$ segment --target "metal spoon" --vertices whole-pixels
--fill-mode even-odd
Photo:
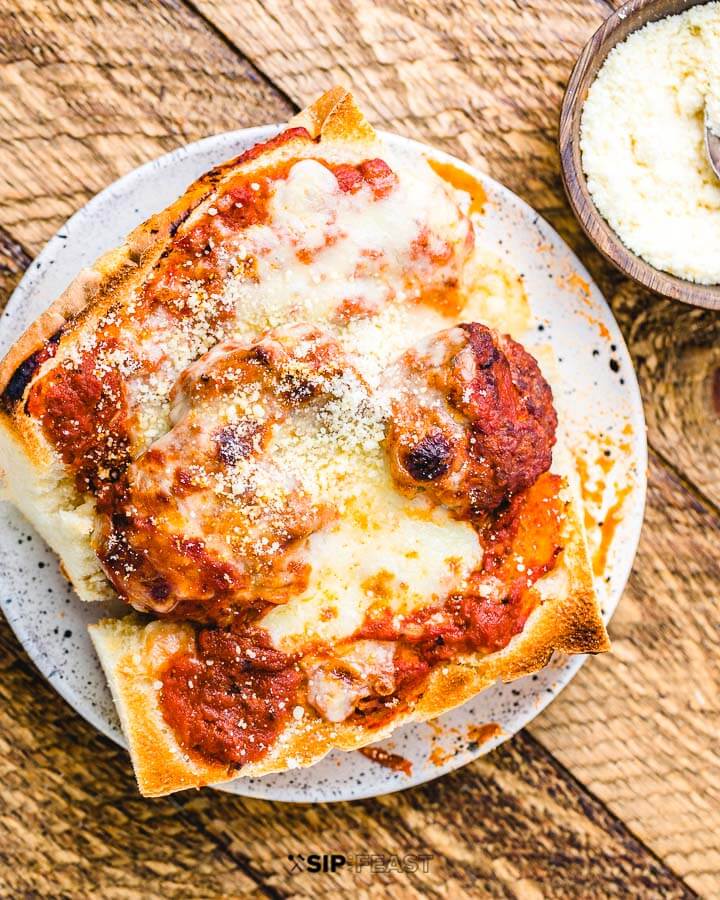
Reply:
[[[720,136],[711,129],[707,106],[705,112],[705,143],[707,155],[711,166],[716,176],[720,179]]]

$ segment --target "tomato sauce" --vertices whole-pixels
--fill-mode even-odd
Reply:
[[[539,600],[534,584],[554,567],[562,550],[562,524],[565,504],[559,495],[563,479],[545,472],[530,488],[512,498],[505,508],[479,527],[485,552],[481,571],[475,574],[476,591],[471,586],[465,593],[451,596],[445,602],[424,608],[397,621],[386,607],[378,616],[370,615],[353,637],[398,641],[395,657],[395,692],[391,697],[374,698],[360,705],[355,715],[368,724],[379,725],[396,713],[398,701],[406,702],[417,695],[433,668],[468,653],[494,653],[506,647],[515,635],[520,633]],[[490,576],[494,589],[488,597],[485,589]]]
[[[442,178],[457,190],[464,191],[470,195],[471,201],[469,213],[483,214],[487,200],[486,194],[481,182],[472,175],[454,164],[433,159],[428,159],[428,163],[438,176]]]
[[[397,183],[397,176],[385,162],[379,158],[375,158],[361,163],[358,168],[364,180],[371,188],[376,199],[381,199],[389,195]]]
[[[61,335],[61,329],[48,339],[42,347],[32,353],[19,364],[9,379],[0,397],[0,405],[8,414],[13,407],[22,397],[28,385],[41,365],[56,354],[57,343]]]
[[[154,603],[167,603],[172,619],[207,620],[208,615],[226,623],[232,622],[234,631],[199,630],[196,654],[175,658],[164,673],[161,703],[165,717],[187,750],[235,767],[263,756],[280,731],[301,678],[291,660],[241,630],[248,617],[236,615],[225,599],[234,583],[233,569],[212,562],[200,541],[178,541],[171,551],[178,579],[185,573],[202,573],[201,596],[173,603],[173,584],[159,577],[145,585]],[[79,491],[95,493],[99,510],[110,509],[110,498],[123,490],[124,474],[131,461],[126,388],[120,368],[98,363],[102,350],[112,350],[111,339],[122,327],[115,316],[115,325],[103,326],[93,351],[84,353],[79,363],[64,362],[31,388],[28,411],[41,419],[46,436],[58,448],[67,466],[74,471]],[[156,265],[135,302],[132,315],[136,334],[159,308],[171,323],[196,314],[195,308],[185,301],[200,283],[208,300],[205,313],[211,327],[233,312],[214,301],[231,269],[237,275],[238,260],[220,252],[230,236],[270,220],[270,203],[276,182],[287,177],[297,157],[272,168],[232,177],[198,221],[178,235]],[[141,571],[152,545],[155,523],[140,512],[131,522],[112,520],[119,534],[103,563],[121,597],[124,593],[123,573]],[[368,184],[376,199],[385,198],[397,182],[396,176],[383,160],[372,159],[355,166],[330,166],[342,191],[355,191]],[[308,133],[294,129],[263,146],[269,149]],[[241,274],[248,280],[258,280],[251,263],[246,260]],[[255,148],[237,160],[244,163],[257,157],[263,150]],[[124,528],[133,527],[134,547],[124,536]],[[181,493],[189,488],[181,482],[174,487]],[[215,598],[208,611],[207,595]],[[135,361],[147,370],[149,364]]]
[[[213,557],[206,549],[203,540],[178,537],[168,544],[158,544],[156,523],[152,514],[140,509],[130,518],[121,512],[112,512],[116,491],[107,491],[107,504],[103,502],[99,505],[107,509],[112,525],[112,540],[102,542],[96,549],[106,575],[122,599],[129,603],[128,597],[134,587],[133,602],[136,608],[151,611],[157,615],[179,621],[209,622],[226,624],[238,622],[240,610],[233,602],[234,595],[248,581],[235,567]],[[159,553],[163,554],[163,575],[154,568],[153,562]]]
[[[484,528],[483,541],[485,551],[482,570],[497,577],[508,586],[508,596],[513,599],[520,596],[529,586],[552,569],[562,548],[560,534],[565,505],[560,496],[562,480],[559,476],[545,473],[527,490],[513,497],[507,506]]]
[[[181,653],[171,659],[161,676],[160,706],[164,717],[185,750],[202,758],[239,768],[264,756],[292,714],[301,676],[292,658],[271,647],[268,636],[262,631],[249,629],[242,634],[206,628],[198,633],[194,654]]]
[[[59,365],[33,386],[28,397],[27,411],[41,420],[45,434],[61,454],[64,462],[74,472],[77,488],[82,492],[90,491],[99,496],[105,494],[129,463],[129,447],[128,422],[125,392],[122,377],[117,369],[98,371],[93,354],[85,352],[76,366]]]
[[[490,598],[472,590],[410,616],[397,629],[389,615],[368,620],[356,636],[396,640],[394,697],[371,697],[360,703],[356,715],[368,723],[393,716],[399,703],[418,695],[433,668],[463,652],[492,652],[505,646],[522,629],[538,598],[531,585],[552,567],[561,549],[557,527],[557,484],[545,475],[523,495],[516,497],[481,536],[488,549],[480,576],[493,576],[504,586],[503,596]],[[229,628],[199,627],[193,651],[173,656],[160,674],[159,701],[164,718],[187,753],[237,768],[263,757],[278,737],[295,707],[303,679],[295,659],[273,648],[268,635],[243,619]],[[99,361],[123,329],[122,310],[116,312],[114,325],[101,325],[95,347],[82,353],[78,361],[65,360],[30,388],[28,411],[42,421],[44,431],[74,474],[79,491],[95,493],[101,509],[107,496],[120,489],[124,472],[131,462],[132,422],[128,409],[127,389],[121,369]],[[217,301],[226,278],[240,267],[243,279],[258,280],[251,261],[238,262],[232,253],[221,252],[231,238],[249,228],[271,222],[270,204],[276,182],[286,178],[300,156],[256,172],[232,176],[192,227],[183,227],[157,263],[133,304],[131,336],[153,326],[158,309],[168,324],[198,314],[187,301],[200,284],[208,301],[204,314],[210,329],[235,312]],[[343,192],[354,193],[367,184],[377,201],[387,197],[397,183],[397,176],[382,159],[368,159],[355,166],[326,164]],[[237,158],[240,165],[295,138],[313,143],[305,129],[291,129]],[[179,568],[207,568],[202,543],[187,541],[176,547]],[[453,248],[431,246],[426,236],[420,238],[413,252],[436,266],[448,261]],[[174,618],[194,618],[198,614],[190,600],[173,608]],[[158,581],[149,587],[161,601],[171,593],[171,586]],[[229,572],[207,569],[218,585],[228,582]],[[127,557],[124,561],[136,567],[141,561]],[[519,574],[517,559],[521,559],[526,570]],[[135,360],[145,371],[151,363]],[[207,591],[220,589],[209,581]]]
[[[266,153],[276,149],[293,140],[300,140],[310,143],[314,143],[308,131],[303,127],[293,127],[285,130],[267,141],[257,144],[245,151],[234,160],[233,165],[240,165],[251,161]]]
[[[403,756],[389,752],[379,747],[363,747],[359,751],[362,755],[374,762],[386,768],[396,771],[400,771],[408,776],[412,776],[412,763]]]

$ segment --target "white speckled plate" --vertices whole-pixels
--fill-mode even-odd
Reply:
[[[482,241],[522,275],[538,322],[536,338],[552,344],[559,359],[562,386],[555,396],[574,451],[588,468],[590,512],[606,529],[590,528],[589,538],[601,574],[597,581],[606,620],[612,615],[628,577],[639,537],[643,513],[646,482],[645,426],[640,396],[630,357],[608,306],[582,265],[553,229],[518,197],[482,173],[468,169],[483,183],[488,197]],[[286,801],[326,801],[373,796],[419,784],[457,768],[498,745],[533,719],[573,677],[585,660],[579,657],[555,660],[540,673],[509,685],[498,685],[435,722],[403,728],[382,745],[411,762],[412,775],[387,769],[357,753],[332,753],[315,767],[257,779],[240,778],[223,789],[244,795]],[[9,623],[44,676],[77,711],[111,739],[124,744],[110,696],[86,630],[87,624],[109,613],[102,604],[81,604],[59,571],[57,560],[19,514],[4,502],[0,504],[0,601]],[[68,221],[33,263],[11,299],[0,325],[0,351],[4,352],[20,332],[56,298],[82,266],[91,264],[101,253],[123,241],[125,234],[146,217],[169,204],[202,172],[278,131],[276,127],[262,127],[212,137],[173,152],[137,169],[104,190]],[[406,153],[423,153],[422,145],[387,134],[386,139]]]

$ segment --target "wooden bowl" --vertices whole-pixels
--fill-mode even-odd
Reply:
[[[609,17],[588,42],[574,67],[564,98],[560,118],[559,145],[563,183],[571,206],[588,237],[606,258],[628,276],[657,293],[694,305],[712,309],[720,309],[720,286],[696,284],[657,269],[633,253],[626,247],[595,206],[588,189],[581,162],[580,141],[580,122],[583,107],[589,88],[610,51],[631,33],[648,23],[686,10],[708,0],[630,0]]]

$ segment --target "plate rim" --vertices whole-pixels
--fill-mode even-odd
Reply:
[[[637,468],[636,511],[630,520],[632,550],[618,579],[616,592],[606,605],[603,618],[607,625],[612,618],[625,590],[636,557],[645,516],[648,457],[644,408],[635,368],[622,332],[607,300],[586,267],[563,237],[543,215],[508,187],[469,163],[443,150],[393,132],[376,129],[381,139],[401,149],[410,149],[413,153],[446,161],[468,173],[484,185],[488,185],[508,203],[519,208],[525,217],[539,223],[566,248],[579,275],[595,288],[606,307],[614,325],[618,351],[626,365],[626,393],[632,397],[631,408],[633,420],[638,417],[632,458]],[[46,271],[46,264],[67,246],[62,235],[79,219],[85,218],[113,194],[122,193],[129,183],[142,179],[155,168],[160,168],[213,147],[217,142],[236,140],[246,146],[268,139],[285,127],[283,122],[217,133],[178,147],[137,166],[104,187],[64,221],[33,260],[9,298],[0,320],[0,352],[4,353],[18,337],[4,334],[3,324],[10,315],[16,315],[25,296],[32,294],[39,273]],[[482,744],[466,758],[453,757],[432,771],[425,769],[396,783],[390,782],[320,799],[286,798],[259,794],[255,792],[246,793],[229,785],[239,785],[245,780],[242,776],[227,785],[209,786],[226,793],[284,803],[330,803],[369,799],[409,789],[430,782],[470,763],[494,749],[529,725],[570,683],[588,659],[587,653],[570,657],[559,673],[552,693],[537,696],[518,726]],[[113,743],[127,750],[126,741],[111,730],[105,718],[90,704],[83,702],[63,680],[54,680],[51,667],[36,650],[31,640],[26,640],[22,631],[20,616],[12,616],[2,609],[7,621],[25,652],[43,677],[72,709]],[[246,779],[258,784],[263,779]]]

